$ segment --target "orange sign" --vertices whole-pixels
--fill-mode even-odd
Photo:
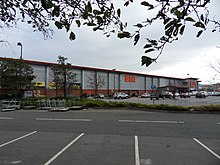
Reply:
[[[136,82],[136,77],[134,76],[125,75],[125,82]]]

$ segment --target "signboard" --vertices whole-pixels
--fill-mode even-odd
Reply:
[[[34,86],[37,87],[45,87],[45,82],[34,82]]]
[[[151,85],[151,89],[154,90],[156,89],[156,85]]]
[[[135,76],[125,75],[125,82],[136,82],[136,77]]]

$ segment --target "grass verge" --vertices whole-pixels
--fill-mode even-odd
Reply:
[[[66,104],[67,102],[69,106],[79,105],[83,107],[84,108],[111,109],[124,109],[149,110],[153,110],[181,112],[220,112],[220,104],[218,105],[214,105],[194,106],[189,107],[185,106],[180,106],[164,104],[154,104],[156,105],[150,104],[135,103],[127,102],[107,101],[100,100],[86,99],[73,98],[69,98],[67,99],[66,100]],[[48,99],[30,98],[28,99],[23,99],[21,103],[22,106],[35,106],[37,107],[40,101],[45,101]],[[54,98],[57,100],[62,100],[59,98]]]

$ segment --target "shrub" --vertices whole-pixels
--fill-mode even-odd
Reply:
[[[176,106],[165,104],[154,104],[156,105],[151,104],[133,103],[129,102],[125,102],[109,101],[109,102],[101,100],[82,99],[74,97],[72,98],[70,98],[66,99],[67,106],[80,105],[86,108],[114,108],[114,109],[118,108],[133,109],[152,110],[157,110],[176,111],[188,111],[211,112],[220,112],[220,105],[216,105],[196,106],[189,107],[183,106]],[[38,101],[42,100],[42,99],[46,100],[47,98],[25,98],[20,101],[22,101],[21,104],[23,106],[37,106]],[[56,100],[59,99],[65,99],[63,98],[52,98]]]

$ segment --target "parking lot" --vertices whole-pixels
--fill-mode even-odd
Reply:
[[[21,110],[17,111],[0,113],[0,164],[8,165],[9,164],[40,165],[104,165],[157,165],[161,164],[166,165],[181,165],[185,164],[196,165],[218,165],[220,162],[220,119],[218,114],[193,114],[165,113],[122,110],[92,110],[68,112],[63,113],[42,111],[25,111]]]
[[[165,98],[167,99],[163,99],[155,100],[157,99],[152,100],[149,98],[132,97],[127,99],[120,99],[122,100],[116,99],[104,99],[107,101],[122,101],[131,102],[147,104],[165,104],[181,106],[192,106],[209,105],[213,105],[220,104],[220,97],[213,96],[209,96],[205,98],[195,98],[195,96],[191,96],[190,98],[184,98],[176,97],[175,99],[171,99]]]

